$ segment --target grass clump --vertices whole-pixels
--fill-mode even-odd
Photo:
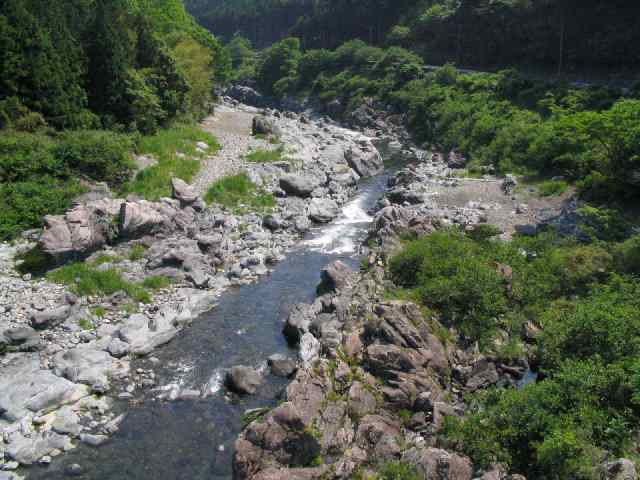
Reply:
[[[160,275],[156,276],[146,277],[142,283],[142,286],[150,290],[159,290],[168,287],[172,282],[170,278]]]
[[[97,256],[91,263],[93,266],[97,267],[101,265],[110,264],[115,264],[123,262],[123,258],[119,256],[105,253],[104,253]]]
[[[544,197],[559,196],[563,194],[568,190],[569,186],[567,182],[562,180],[548,180],[543,182],[538,185],[538,191],[540,195]]]
[[[276,205],[275,198],[271,194],[258,189],[254,183],[250,180],[247,174],[243,172],[237,175],[224,177],[216,182],[210,187],[205,196],[205,200],[209,203],[216,203],[230,209],[240,211],[244,210],[267,211],[271,210]]]
[[[268,408],[256,408],[258,409],[247,410],[241,417],[241,421],[242,429],[245,429],[249,425],[255,421],[261,421],[269,413],[270,409]]]
[[[100,271],[84,263],[73,263],[52,271],[47,274],[47,278],[53,282],[70,286],[74,292],[82,296],[95,295],[109,295],[123,290],[133,301],[149,304],[152,298],[143,286],[130,282],[123,278],[120,272],[115,269],[109,269],[104,271]]]
[[[137,244],[139,245],[134,245],[130,251],[128,257],[130,261],[136,261],[141,260],[145,256],[147,249],[148,248],[143,245]]]
[[[161,197],[170,195],[170,180],[174,177],[180,178],[187,182],[191,182],[200,169],[200,159],[205,156],[215,154],[220,147],[215,138],[195,124],[176,124],[170,128],[158,131],[155,135],[141,137],[136,150],[139,154],[150,155],[156,159],[158,163],[139,172],[134,179],[125,186],[123,193],[135,193],[149,200],[156,200]],[[209,145],[209,149],[203,153],[198,151],[196,143],[203,141]]]
[[[284,156],[284,147],[280,146],[279,148],[273,150],[259,149],[252,152],[246,155],[245,158],[246,161],[252,163],[269,163],[278,162],[286,160]]]
[[[98,306],[92,309],[92,313],[97,317],[102,318],[107,314],[107,309],[101,306]]]
[[[82,318],[78,320],[78,324],[83,330],[88,331],[94,330],[95,328],[92,322],[86,318]]]

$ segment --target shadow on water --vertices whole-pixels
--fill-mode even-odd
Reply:
[[[223,294],[217,308],[203,315],[170,344],[153,353],[160,362],[154,367],[159,385],[178,384],[182,388],[206,391],[212,394],[205,399],[169,402],[157,401],[151,393],[138,405],[126,408],[127,416],[118,433],[106,444],[98,448],[79,447],[46,468],[34,468],[29,473],[28,479],[61,479],[68,464],[79,463],[85,470],[84,478],[95,480],[205,480],[231,479],[233,444],[241,428],[241,417],[246,409],[277,405],[287,381],[272,376],[265,370],[266,380],[257,395],[228,401],[220,387],[224,369],[240,364],[264,368],[266,358],[274,353],[297,354],[288,347],[281,332],[289,307],[295,303],[313,301],[323,266],[337,259],[343,260],[354,268],[358,268],[358,246],[365,238],[371,219],[366,212],[382,194],[388,175],[380,175],[362,184],[358,196],[344,207],[342,216],[333,224],[317,229],[270,274],[254,284],[235,288]],[[133,363],[132,368],[150,367],[149,359]]]

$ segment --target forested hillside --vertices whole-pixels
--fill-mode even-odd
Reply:
[[[39,113],[46,122],[57,128],[108,126],[116,124],[151,132],[156,125],[184,111],[186,104],[193,109],[204,108],[207,96],[198,99],[199,105],[185,101],[196,92],[191,91],[198,82],[193,74],[180,66],[185,57],[179,51],[201,48],[199,61],[216,64],[219,77],[226,73],[219,45],[212,35],[202,29],[187,15],[181,2],[174,0],[80,0],[52,3],[39,0],[9,0],[0,7],[0,97],[0,117],[3,125],[35,119]]]
[[[388,43],[404,46],[420,53],[428,64],[440,64],[448,62],[486,68],[517,64],[522,66],[543,67],[548,70],[599,69],[613,66],[617,69],[630,69],[640,65],[640,56],[634,47],[640,40],[640,34],[633,24],[640,11],[637,2],[592,0],[577,2],[573,0],[462,0],[359,0],[288,0],[187,0],[187,6],[206,27],[228,39],[235,33],[240,33],[259,47],[263,47],[290,34],[300,38],[305,48],[334,48],[345,41],[356,38],[378,45]]]

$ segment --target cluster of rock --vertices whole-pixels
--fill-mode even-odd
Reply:
[[[515,384],[526,372],[526,362],[516,361],[508,364],[480,353],[473,348],[464,349],[439,335],[444,329],[437,319],[428,317],[413,303],[384,300],[386,283],[384,269],[374,264],[368,273],[353,273],[339,261],[325,268],[319,291],[321,295],[310,305],[298,305],[292,309],[285,328],[286,337],[299,345],[299,368],[286,391],[285,402],[248,426],[237,440],[233,466],[235,479],[272,480],[350,479],[361,473],[365,479],[386,463],[400,460],[415,467],[420,478],[444,480],[526,480],[521,475],[509,474],[499,464],[485,471],[475,466],[469,458],[449,448],[441,439],[446,417],[464,415],[464,395],[494,385]],[[638,478],[632,461],[621,459],[603,465],[603,478],[614,480]]]
[[[136,198],[116,199],[106,191],[77,204],[65,214],[47,217],[38,247],[59,263],[82,259],[102,270],[117,268],[128,281],[139,282],[152,275],[172,278],[175,284],[155,294],[151,305],[136,304],[122,291],[108,297],[77,298],[67,288],[16,273],[12,258],[22,247],[4,247],[0,255],[4,288],[0,295],[0,470],[7,471],[37,462],[45,464],[80,441],[93,447],[102,444],[117,428],[123,417],[112,410],[112,396],[133,400],[138,390],[155,386],[154,372],[131,368],[131,360],[167,343],[199,313],[211,307],[224,288],[231,284],[248,282],[267,272],[313,223],[329,222],[339,214],[339,206],[352,196],[360,177],[375,174],[383,168],[380,154],[367,137],[340,129],[335,124],[313,121],[302,115],[266,111],[254,121],[256,126],[277,134],[286,145],[292,145],[295,159],[277,164],[247,165],[247,173],[259,187],[276,195],[277,205],[271,214],[236,214],[214,205],[208,208],[196,190],[178,178],[172,180],[172,197],[153,202]],[[275,375],[291,376],[297,367],[293,360],[276,356],[268,360]],[[233,377],[242,392],[251,392],[258,380],[251,373],[238,368]],[[146,247],[142,258],[129,258],[133,247]],[[133,305],[140,313],[128,314],[123,307]]]
[[[437,202],[432,193],[440,189],[455,189],[459,182],[450,175],[450,168],[458,168],[464,159],[434,153],[421,156],[419,151],[399,148],[391,142],[398,154],[415,156],[420,162],[404,168],[390,179],[387,193],[378,206],[370,236],[378,245],[368,258],[369,270],[365,273],[354,272],[338,261],[324,268],[316,300],[311,304],[298,304],[291,309],[283,331],[290,343],[298,347],[298,368],[286,391],[284,403],[247,426],[237,441],[233,467],[235,480],[346,479],[373,474],[383,463],[400,460],[414,466],[421,478],[444,480],[526,480],[521,475],[509,474],[499,465],[482,471],[469,458],[451,449],[440,440],[446,417],[464,415],[466,394],[495,385],[518,385],[530,369],[526,357],[507,361],[482,354],[473,346],[462,348],[453,330],[442,336],[446,330],[436,317],[428,317],[413,303],[385,300],[385,293],[390,286],[385,276],[384,257],[397,247],[401,235],[411,233],[420,236],[455,225],[470,229],[487,222],[487,206],[472,201],[462,207]],[[638,478],[632,461],[621,459],[603,465],[603,479]],[[514,186],[508,178],[503,188],[510,194]],[[229,383],[233,385],[236,371],[229,374]],[[254,394],[254,388],[237,391]]]
[[[450,399],[454,381],[459,392],[472,388],[467,385],[473,377],[475,389],[481,382],[477,379],[483,374],[480,367],[464,384],[452,379],[452,372],[461,363],[435,335],[432,320],[424,318],[419,309],[411,304],[384,301],[384,271],[377,267],[362,277],[338,262],[324,269],[320,292],[324,292],[312,305],[299,305],[292,309],[285,328],[287,339],[300,345],[300,368],[287,389],[286,402],[246,429],[236,443],[234,474],[237,479],[277,479],[352,478],[356,472],[376,467],[380,463],[401,458],[417,466],[424,478],[473,479],[474,470],[469,459],[439,448],[436,434],[442,429],[444,416],[458,413],[461,407]],[[401,420],[399,411],[411,411],[411,417]],[[313,466],[319,457],[323,459],[322,466]],[[470,364],[487,361],[475,358]]]

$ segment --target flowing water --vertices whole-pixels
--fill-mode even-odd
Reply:
[[[199,400],[157,401],[151,393],[138,405],[126,408],[127,414],[119,432],[106,444],[98,448],[80,447],[46,468],[37,467],[29,472],[29,479],[61,479],[68,464],[79,463],[85,470],[84,478],[95,480],[209,480],[230,479],[232,475],[233,444],[241,429],[241,418],[246,409],[275,406],[282,397],[287,381],[268,374],[266,358],[275,353],[297,354],[288,347],[282,333],[283,322],[292,303],[312,302],[320,277],[320,270],[330,262],[339,259],[357,269],[359,246],[366,236],[371,219],[367,212],[382,194],[388,175],[383,174],[362,183],[359,194],[343,208],[341,217],[333,223],[315,230],[270,274],[253,284],[235,288],[223,294],[217,307],[199,318],[174,341],[153,353],[159,362],[154,368],[159,386],[176,386],[203,391],[207,396]],[[264,371],[266,380],[255,396],[227,399],[222,384],[224,370],[239,364],[258,367]],[[132,368],[150,368],[149,360],[140,360]]]

